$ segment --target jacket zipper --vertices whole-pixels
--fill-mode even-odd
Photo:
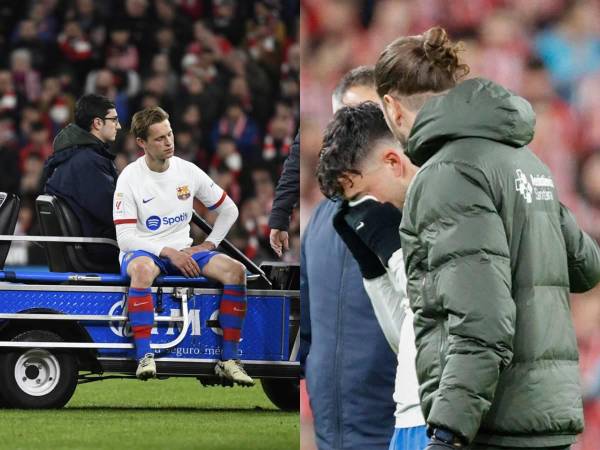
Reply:
[[[440,370],[439,375],[438,386],[441,381],[443,371],[445,364],[444,360],[445,358],[447,339],[446,327],[445,324],[447,320],[442,318],[436,320],[440,330],[439,353],[438,357],[439,359],[439,366]],[[425,305],[425,301],[429,292],[428,287],[426,283],[427,275],[425,275],[422,280],[422,292],[423,302]]]

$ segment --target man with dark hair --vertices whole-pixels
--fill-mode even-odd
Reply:
[[[333,219],[333,226],[359,264],[364,281],[364,287],[369,296],[378,322],[390,346],[398,356],[394,399],[396,403],[396,423],[389,450],[422,450],[427,444],[425,423],[420,409],[415,364],[416,353],[412,323],[413,316],[408,304],[403,257],[398,230],[402,215],[401,211],[407,188],[417,170],[410,162],[387,125],[379,105],[367,101],[353,108],[344,107],[338,111],[328,126],[324,136],[317,176],[322,191],[328,198],[344,198]]]
[[[362,282],[361,268],[333,227],[332,222],[340,203],[325,199],[315,209],[303,234],[301,262],[301,361],[305,369],[307,387],[314,416],[314,422],[318,449],[387,450],[394,428],[394,405],[393,396],[396,361],[395,356],[380,327]],[[345,83],[355,70],[342,79],[336,91],[341,101],[352,101],[347,107],[376,98],[373,74],[370,68],[371,75],[363,78],[361,82]],[[339,103],[333,99],[334,111]]]
[[[54,154],[47,160],[42,178],[46,193],[59,197],[67,203],[79,220],[84,237],[103,237],[115,239],[115,230],[112,220],[112,200],[116,184],[117,174],[114,162],[115,156],[110,150],[110,146],[115,140],[117,131],[121,128],[114,103],[104,97],[92,93],[79,98],[75,108],[75,121],[59,132],[53,143]],[[117,268],[118,251],[111,246],[90,245],[86,248],[93,261]]]
[[[381,108],[373,102],[366,102],[352,108],[346,107],[339,110],[325,132],[317,173],[317,178],[322,191],[328,198],[343,197],[353,199],[358,195],[366,195],[357,186],[371,175],[376,183],[385,183],[385,179],[379,171],[373,172],[364,167],[368,159],[380,149],[387,152],[381,155],[387,163],[392,163],[397,159],[406,162],[406,181],[401,185],[404,192],[416,169],[407,158],[386,123]],[[401,200],[405,195],[394,196],[394,202],[398,207],[402,207]],[[376,188],[371,188],[369,193],[375,196]],[[348,196],[348,189],[353,189],[356,193]],[[399,188],[400,182],[392,188]]]

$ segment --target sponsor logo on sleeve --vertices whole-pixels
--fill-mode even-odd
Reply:
[[[122,216],[126,213],[125,212],[123,200],[116,200],[114,206],[114,211],[113,215],[117,217]]]
[[[115,198],[113,216],[123,216],[125,212],[124,207],[124,194],[120,192],[116,192],[115,194]]]

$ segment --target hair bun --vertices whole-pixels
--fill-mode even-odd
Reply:
[[[436,26],[428,30],[423,34],[424,46],[425,50],[434,50],[441,47],[448,42],[448,37],[446,32],[442,27]]]
[[[423,33],[423,50],[428,60],[435,64],[451,70],[455,69],[458,64],[458,56],[457,54],[460,49],[458,45],[453,45],[449,40],[446,32],[443,28],[436,26]]]

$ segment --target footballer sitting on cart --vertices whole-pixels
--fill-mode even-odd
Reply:
[[[126,167],[118,179],[113,204],[113,215],[120,252],[121,274],[131,277],[128,299],[128,315],[133,334],[138,364],[136,376],[144,380],[156,376],[156,366],[150,346],[150,341],[154,318],[154,306],[150,288],[158,274],[193,276],[202,275],[221,282],[224,288],[219,308],[219,321],[224,334],[221,357],[215,368],[216,374],[239,385],[253,385],[253,380],[245,372],[238,360],[238,349],[246,308],[246,282],[245,267],[239,262],[215,250],[238,217],[238,210],[234,202],[196,165],[174,156],[174,139],[168,115],[161,107],[151,107],[138,112],[133,116],[131,130],[137,143],[144,151],[144,155]],[[201,245],[192,246],[189,223],[193,213],[193,197],[218,214],[212,231]]]

